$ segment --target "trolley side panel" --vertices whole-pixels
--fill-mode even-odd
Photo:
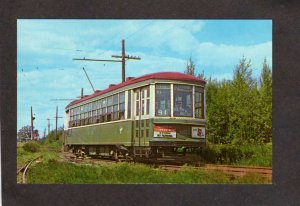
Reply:
[[[132,121],[123,121],[121,122],[117,122],[105,124],[97,125],[93,125],[85,127],[70,128],[67,133],[66,144],[69,145],[96,145],[123,144],[126,146],[131,146],[132,125]]]

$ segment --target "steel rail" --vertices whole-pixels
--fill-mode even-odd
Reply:
[[[26,163],[24,166],[17,171],[17,175],[22,171],[23,171],[22,176],[22,184],[25,184],[26,183],[25,179],[26,173],[31,163],[36,160],[40,158],[41,157],[43,156],[39,156],[35,158]]]

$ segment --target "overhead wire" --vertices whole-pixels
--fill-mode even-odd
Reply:
[[[123,39],[127,40],[133,36],[137,33],[144,29],[151,24],[152,24],[151,20],[149,23],[141,27],[128,35]],[[112,41],[116,40],[116,39],[119,35],[120,34],[115,34],[113,38],[111,38],[103,43],[103,45],[104,45]],[[98,55],[100,56],[108,52],[109,51],[103,51],[103,52]],[[103,64],[103,67],[105,67],[105,64]],[[86,65],[85,63],[85,67],[86,69]]]
[[[123,39],[127,40],[140,31],[147,27],[151,24],[154,23],[150,21],[150,22],[139,29],[132,33]]]
[[[21,74],[23,74],[23,76],[29,84],[33,87],[35,86],[32,84],[32,83],[27,77],[24,72],[24,69],[21,69]],[[18,82],[18,79],[17,80]]]
[[[130,34],[125,37],[124,39],[127,40],[137,33],[145,28],[151,24],[152,24],[151,20],[149,23],[143,26]],[[115,38],[119,36],[119,34],[116,35],[112,38],[109,40],[104,42],[103,44],[105,44],[113,40],[117,40]],[[101,53],[98,55],[100,56],[107,52],[108,51],[105,51]]]

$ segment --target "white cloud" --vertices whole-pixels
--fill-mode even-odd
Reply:
[[[237,46],[221,44],[220,45],[211,43],[210,42],[200,43],[197,50],[195,55],[192,56],[195,57],[195,61],[196,65],[200,65],[203,69],[211,67],[219,68],[220,71],[233,70],[236,64],[238,64],[243,55],[246,59],[251,59],[252,65],[253,70],[254,68],[254,73],[256,76],[260,72],[262,63],[265,56],[272,67],[272,41],[263,43],[254,45],[246,46]]]

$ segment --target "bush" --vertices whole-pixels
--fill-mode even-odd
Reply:
[[[40,148],[40,145],[36,142],[31,141],[26,143],[25,143],[23,147],[24,150],[30,152],[35,153],[33,152],[38,152]]]
[[[210,145],[203,150],[202,152],[202,156],[206,162],[207,163],[214,163],[227,164],[231,164],[235,163],[244,158],[250,158],[254,155],[253,151],[248,151],[243,149],[243,147],[236,145],[225,145],[219,144],[221,145]]]
[[[203,149],[200,153],[203,159],[206,163],[221,164],[249,165],[258,166],[264,166],[268,167],[272,166],[272,144],[248,144],[242,145],[220,144],[207,144],[207,147]]]

